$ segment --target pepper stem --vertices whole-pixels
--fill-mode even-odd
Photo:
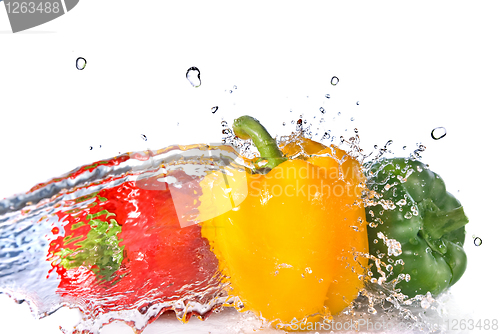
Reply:
[[[246,140],[251,139],[259,152],[262,160],[267,160],[267,163],[260,167],[273,168],[286,160],[283,156],[276,143],[276,142],[262,124],[255,118],[248,116],[242,116],[234,121],[233,128],[234,134],[240,138]]]

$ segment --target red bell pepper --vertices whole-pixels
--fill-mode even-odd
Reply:
[[[56,227],[52,232],[57,236],[51,243],[48,255],[54,269],[48,275],[58,274],[60,281],[57,292],[72,304],[77,304],[87,316],[95,317],[104,313],[125,309],[135,309],[144,314],[151,305],[171,301],[195,301],[206,303],[218,292],[219,284],[217,259],[210,250],[209,242],[201,236],[199,224],[181,228],[172,199],[172,194],[167,183],[158,180],[162,175],[138,181],[128,181],[113,187],[107,187],[95,193],[64,202],[65,209],[55,212],[64,227],[63,233]],[[183,197],[176,196],[176,205],[185,198],[185,205],[193,205],[193,200],[202,192],[197,187],[197,182],[192,182],[184,191]],[[181,171],[176,171],[175,178],[192,178]],[[152,321],[163,312],[174,307],[169,305],[163,309]],[[192,314],[185,314],[186,322]]]

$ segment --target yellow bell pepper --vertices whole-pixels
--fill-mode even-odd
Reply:
[[[232,297],[238,297],[244,306],[240,311],[250,310],[274,323],[289,324],[295,321],[316,321],[320,315],[338,314],[355,299],[363,285],[361,278],[368,263],[365,257],[357,256],[356,252],[368,253],[368,245],[364,209],[360,194],[364,179],[358,162],[333,145],[329,147],[302,137],[287,145],[280,151],[274,140],[258,121],[248,116],[244,116],[234,121],[233,129],[236,135],[243,139],[251,138],[259,150],[261,157],[258,165],[268,169],[266,174],[249,172],[232,167],[216,172],[203,180],[200,210],[216,210],[219,215],[202,223],[202,235],[209,240],[213,251],[219,260],[219,268],[229,285],[228,294]],[[228,199],[234,204],[232,208],[227,206]]]

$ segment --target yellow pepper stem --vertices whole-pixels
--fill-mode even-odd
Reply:
[[[263,160],[267,160],[267,162],[260,167],[270,168],[270,170],[286,160],[283,156],[276,143],[264,126],[255,118],[248,116],[241,116],[233,122],[233,130],[235,135],[242,139],[246,140],[251,139],[258,150]]]

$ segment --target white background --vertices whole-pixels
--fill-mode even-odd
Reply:
[[[23,192],[40,182],[60,175],[78,166],[129,151],[161,148],[169,145],[221,141],[221,119],[229,122],[241,115],[248,114],[260,119],[274,136],[287,134],[291,128],[290,122],[302,115],[320,131],[330,129],[336,137],[352,134],[355,127],[359,130],[362,147],[367,153],[391,140],[395,155],[408,155],[420,142],[427,147],[422,159],[442,176],[451,192],[460,199],[470,220],[465,248],[469,258],[468,270],[451,291],[457,302],[449,307],[469,318],[481,319],[499,317],[490,306],[498,303],[497,270],[499,219],[496,210],[498,199],[498,131],[500,62],[498,6],[492,1],[420,1],[411,3],[398,1],[351,1],[348,5],[325,1],[294,4],[283,2],[189,2],[110,0],[82,0],[72,11],[53,21],[24,32],[12,34],[6,13],[0,3],[0,198]],[[25,305],[19,306],[0,295],[1,325],[7,327],[6,333],[58,333],[58,324],[75,320],[62,311],[38,322],[32,319]],[[185,78],[186,69],[196,65],[201,71],[201,87],[193,88]],[[431,129],[440,126],[447,128],[447,135],[437,142],[430,137]],[[87,58],[87,67],[80,72],[74,67],[77,56]],[[147,328],[146,333],[162,333],[161,325]],[[482,238],[482,246],[474,247],[472,235]],[[329,84],[332,75],[341,79],[336,87]],[[105,330],[126,333],[133,331],[116,327]],[[194,327],[181,326],[178,331],[193,331]],[[216,114],[211,113],[212,106],[220,106]],[[319,112],[320,106],[326,109],[325,116]]]

